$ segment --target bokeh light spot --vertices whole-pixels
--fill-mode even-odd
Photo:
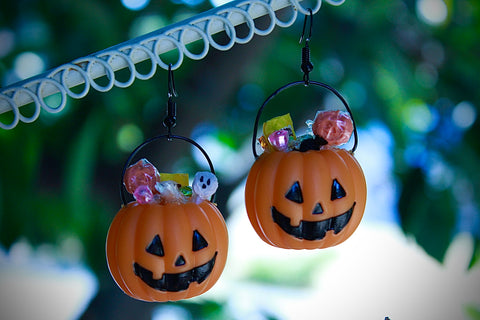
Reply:
[[[143,9],[149,4],[150,0],[121,0],[122,3],[127,9],[135,11],[141,10]]]
[[[221,130],[209,123],[200,123],[192,131],[192,137],[207,153],[215,167],[215,172],[221,175],[223,180],[227,182],[236,180],[243,176],[251,167],[251,153],[250,144],[246,144],[238,149],[235,142],[235,138],[229,133]],[[193,157],[198,165],[207,171],[208,167],[204,155],[196,148],[192,148],[193,152]]]
[[[129,34],[131,38],[134,38],[143,35],[161,28],[168,24],[166,20],[162,15],[156,14],[148,15],[139,17],[133,21],[132,25],[131,25]]]
[[[448,16],[448,10],[447,6],[443,0],[418,0],[416,3],[417,14],[422,21],[430,25],[434,26],[443,24],[446,20]]]
[[[225,4],[231,1],[232,0],[210,0],[210,3],[215,7],[217,7]]]
[[[16,74],[20,79],[25,79],[37,75],[45,70],[45,64],[42,58],[38,55],[32,52],[25,52],[20,54],[15,58],[14,65],[14,70]]]
[[[367,100],[367,93],[365,87],[360,82],[354,81],[347,81],[342,89],[342,90],[351,108],[358,108],[364,106]]]
[[[344,75],[344,67],[342,63],[339,59],[335,58],[328,58],[321,62],[320,68],[320,72],[322,79],[329,83],[337,83],[341,81],[343,79]]]
[[[183,4],[192,7],[199,5],[199,4],[203,3],[204,0],[171,0],[173,3],[178,4]]]
[[[477,114],[474,106],[470,102],[464,101],[458,104],[453,110],[452,115],[452,120],[456,126],[462,129],[466,129],[473,125],[476,119]]]
[[[429,154],[427,174],[427,180],[428,184],[437,190],[444,190],[448,188],[453,184],[455,177],[454,171],[445,162],[439,154],[433,152]]]
[[[415,78],[418,83],[425,88],[433,88],[437,84],[438,78],[438,73],[436,68],[432,65],[428,63],[421,63],[416,67],[415,72]]]
[[[120,128],[117,135],[117,145],[119,149],[125,152],[129,152],[132,150],[143,141],[143,134],[141,130],[137,125],[133,124],[127,124]]]
[[[7,29],[1,29],[0,32],[0,58],[1,58],[9,54],[14,47],[15,43],[15,36],[13,32]]]
[[[413,131],[425,133],[432,129],[435,119],[434,115],[428,105],[423,102],[419,100],[413,100],[408,102],[403,111],[403,121],[408,128]]]
[[[400,86],[395,78],[391,73],[384,69],[378,69],[376,75],[375,84],[375,88],[377,92],[383,99],[390,100],[396,99],[400,93]]]

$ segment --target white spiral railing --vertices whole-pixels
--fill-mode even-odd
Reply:
[[[38,117],[42,109],[51,113],[61,112],[67,103],[67,97],[78,99],[85,97],[92,88],[101,92],[106,92],[115,87],[125,88],[129,86],[137,79],[145,80],[151,78],[156,73],[157,67],[167,70],[169,66],[160,58],[161,54],[174,50],[178,51],[178,60],[172,64],[172,70],[177,69],[182,63],[185,56],[194,60],[203,59],[207,54],[211,45],[216,49],[226,51],[233,47],[235,43],[243,44],[249,42],[255,34],[260,35],[268,35],[274,30],[275,26],[286,27],[290,26],[296,21],[298,13],[309,15],[309,10],[300,4],[300,0],[238,0],[205,12],[180,22],[76,60],[58,67],[50,71],[14,84],[1,89],[0,94],[0,113],[13,112],[13,120],[9,123],[0,122],[0,128],[7,129],[13,129],[20,121],[27,123],[35,121]],[[292,7],[292,13],[287,21],[281,21],[274,12],[287,7]],[[187,48],[188,44],[199,40],[203,41],[203,50],[199,53],[193,53]],[[254,19],[269,15],[270,24],[264,29],[257,28]],[[150,59],[151,69],[145,73],[140,73],[134,65]],[[228,43],[220,44],[213,39],[212,35],[224,31],[229,39]],[[129,69],[129,76],[127,80],[121,81],[115,78],[115,72],[125,68]],[[235,27],[245,22],[249,31],[245,37],[238,37]],[[34,113],[27,117],[20,112],[21,106],[34,103]],[[60,101],[55,105],[49,105],[44,98],[55,94],[60,94]],[[316,0],[312,9],[313,15],[320,10],[322,0]],[[324,0],[333,5],[339,5],[346,0]],[[107,84],[101,85],[95,80],[106,76]],[[83,90],[74,92],[70,89],[81,85]]]

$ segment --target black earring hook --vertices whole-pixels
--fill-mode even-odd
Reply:
[[[308,38],[307,36],[305,40],[306,42],[310,41],[310,40],[312,34],[313,16],[313,12],[311,8],[308,8],[310,18],[309,31]],[[305,16],[302,33],[300,39],[299,43],[302,43],[303,39],[305,35],[306,25],[308,16],[306,14]]]
[[[177,93],[175,87],[174,74],[173,76],[172,64],[169,64],[168,67],[168,97],[177,97]]]
[[[168,69],[168,90],[167,115],[163,122],[164,126],[167,127],[168,132],[168,136],[172,136],[171,129],[176,126],[176,103],[173,98],[178,96],[176,91],[175,86],[174,78],[171,64],[169,64]]]
[[[302,57],[301,70],[303,71],[304,75],[303,79],[305,83],[305,85],[309,85],[310,81],[309,77],[309,73],[313,70],[313,64],[310,59],[310,50],[309,43],[312,33],[313,18],[313,14],[312,9],[308,8],[310,18],[309,31],[308,35],[305,39],[305,45],[302,49]],[[305,16],[302,33],[300,39],[300,44],[305,36],[305,34],[308,15]]]

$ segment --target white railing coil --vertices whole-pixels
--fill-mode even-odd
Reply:
[[[298,14],[309,15],[308,8],[303,7],[299,0],[237,0],[158,30],[62,65],[50,71],[0,89],[0,113],[13,112],[13,119],[8,123],[0,122],[0,128],[12,130],[19,122],[30,123],[37,119],[42,109],[53,114],[62,111],[67,102],[67,98],[81,99],[87,95],[91,88],[104,93],[115,87],[126,88],[137,79],[146,80],[154,76],[158,67],[167,70],[169,65],[160,58],[162,54],[176,49],[179,58],[172,65],[172,70],[179,68],[185,56],[194,60],[203,59],[208,53],[210,47],[224,51],[231,49],[236,43],[243,44],[249,42],[255,34],[264,36],[270,34],[276,26],[289,27],[296,21]],[[254,19],[268,15],[270,23],[267,28],[259,29],[255,24]],[[203,50],[198,53],[190,52],[187,45],[198,40],[203,41]],[[292,11],[287,21],[280,20],[275,12],[291,6]],[[140,73],[136,68],[136,64],[147,60],[151,63],[148,72]],[[229,40],[223,44],[216,42],[213,35],[224,31]],[[33,103],[34,107],[33,115],[25,116],[21,113],[21,107]],[[129,70],[128,78],[121,81],[115,77],[115,72],[126,68]],[[240,38],[235,27],[244,23],[248,28],[248,34]],[[59,95],[60,99],[56,99],[55,105],[49,105],[45,98],[55,94]],[[312,9],[313,15],[320,10],[322,0],[316,0]],[[323,0],[333,5],[340,5],[345,1]],[[72,87],[83,86],[72,91]],[[101,85],[97,80],[103,77]]]

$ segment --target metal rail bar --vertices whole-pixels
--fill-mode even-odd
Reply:
[[[248,43],[256,35],[268,35],[274,30],[275,26],[288,27],[294,23],[299,13],[309,14],[308,8],[303,7],[298,0],[237,0],[144,35],[70,62],[44,73],[0,89],[0,113],[13,112],[13,120],[7,124],[0,122],[0,129],[12,129],[21,121],[29,124],[37,119],[42,109],[51,113],[61,112],[67,103],[67,97],[78,99],[85,97],[91,88],[101,92],[107,92],[115,86],[125,88],[131,85],[135,79],[149,80],[155,73],[158,67],[167,70],[168,66],[161,58],[161,54],[175,50],[178,52],[178,58],[172,67],[173,71],[182,65],[184,56],[194,60],[203,59],[208,53],[210,46],[223,51],[229,50],[237,43]],[[292,13],[286,22],[277,18],[276,11],[291,6]],[[264,29],[257,28],[254,20],[267,14],[271,23]],[[148,73],[140,73],[134,65],[150,59],[151,67]],[[115,72],[128,67],[130,75],[127,81],[121,81],[115,78]],[[203,41],[203,50],[199,53],[190,52],[187,45],[196,41]],[[227,44],[219,44],[211,36],[224,31],[229,39]],[[27,117],[21,114],[20,107],[31,103],[35,105],[33,114]],[[238,37],[235,27],[244,23],[248,26],[249,32],[245,37]],[[59,93],[61,99],[56,106],[49,105],[45,98]],[[316,0],[311,12],[315,13],[320,10],[322,0]],[[346,0],[323,0],[335,6],[341,4]],[[107,84],[99,84],[96,80],[106,76]],[[70,89],[78,86],[84,86],[74,91]]]

